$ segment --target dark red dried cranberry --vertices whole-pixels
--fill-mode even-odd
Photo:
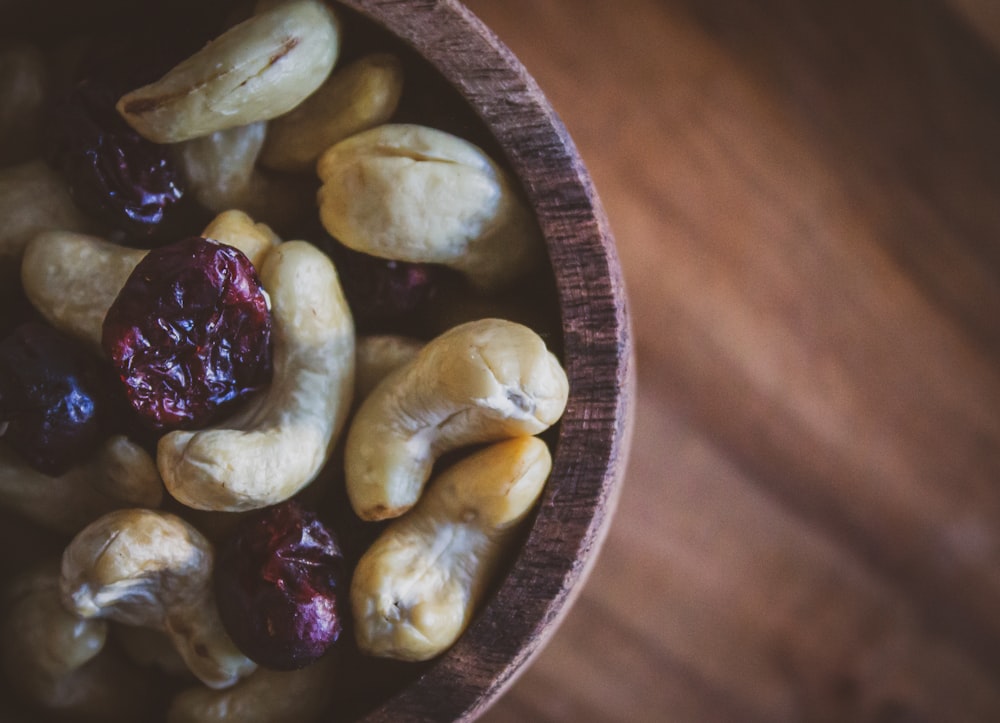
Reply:
[[[335,263],[344,293],[359,331],[367,333],[396,330],[400,323],[414,316],[453,272],[438,264],[414,263],[384,259],[355,251],[328,237],[323,247]]]
[[[238,648],[247,656],[264,667],[281,670],[300,668],[322,656],[338,639],[343,627],[341,605],[345,576],[343,556],[336,535],[313,514],[293,500],[257,512],[242,521],[231,539],[221,547],[216,563],[214,578],[216,598],[223,625]]]
[[[271,370],[270,318],[269,303],[251,263],[241,251],[206,238],[192,237],[149,252],[137,266],[105,316],[102,345],[115,366],[133,409],[155,429],[195,428],[210,423],[235,402],[269,382]]]
[[[153,235],[177,210],[184,195],[183,179],[166,146],[155,144],[143,138],[126,124],[114,108],[119,92],[108,82],[91,79],[79,82],[54,109],[50,132],[50,162],[65,175],[74,198],[81,209],[106,223],[138,245]]]
[[[34,322],[20,326],[0,343],[0,422],[7,424],[4,437],[33,467],[49,475],[61,474],[91,453],[103,434],[102,426],[104,391],[99,381],[98,361],[75,341],[48,326]]]

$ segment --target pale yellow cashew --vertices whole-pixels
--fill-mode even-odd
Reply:
[[[224,691],[214,691],[199,687],[188,689],[178,694],[171,703],[167,717],[167,723],[224,723],[235,721],[242,723],[274,723],[286,721],[297,723],[311,723],[318,720],[332,701],[335,688],[331,683],[337,674],[337,655],[329,654],[303,668],[293,671],[280,671],[261,669],[232,688]]]
[[[280,226],[287,226],[299,219],[310,209],[314,209],[315,183],[311,178],[272,173],[260,170],[256,164],[268,125],[263,121],[245,126],[240,126],[220,131],[180,144],[178,156],[191,190],[201,205],[216,212],[239,209],[267,222]]]
[[[447,133],[419,125],[389,123],[342,140],[324,153],[317,163],[317,172],[323,183],[318,195],[321,219],[328,232],[350,248],[380,257],[410,262],[428,262],[452,266],[481,290],[494,291],[523,278],[541,265],[544,255],[544,243],[534,217],[506,174],[477,146]]]
[[[149,251],[125,247],[94,236],[68,231],[57,230],[40,233],[27,244],[21,266],[22,285],[29,300],[51,325],[85,342],[100,354],[103,323],[106,314],[137,264]],[[271,232],[258,229],[243,233],[217,219],[208,227],[229,229],[227,238],[216,240],[239,249],[256,267],[275,243],[264,239]],[[254,229],[252,223],[241,228]]]
[[[59,229],[77,231],[86,230],[93,225],[76,206],[62,177],[41,161],[32,161],[19,165],[0,169],[0,260],[5,257],[19,259],[25,247],[33,237],[44,231]]]
[[[104,473],[92,464],[80,465],[59,476],[53,477],[43,474],[30,466],[14,451],[5,444],[0,443],[0,505],[46,529],[65,534],[74,534],[104,513],[123,506],[122,501],[98,491],[94,478]]]
[[[189,524],[169,513],[139,509],[126,509],[109,513],[96,520],[75,536],[63,555],[61,577],[62,600],[68,609],[83,618],[101,618],[165,631],[193,674],[209,687],[219,689],[231,686],[255,670],[257,666],[237,649],[223,629],[216,607],[212,585],[214,554],[211,544]]]
[[[350,426],[345,449],[346,486],[353,509],[365,520],[384,519],[401,515],[417,501],[436,459],[446,451],[469,445],[544,431],[561,417],[568,398],[568,380],[560,364],[537,334],[525,326],[500,319],[487,319],[460,325],[429,342],[416,358],[384,379],[361,405]]]
[[[51,325],[85,342],[95,351],[100,351],[104,317],[134,268],[147,252],[118,245],[97,237],[69,231],[56,230],[42,233],[34,237],[26,247],[21,269],[22,286],[29,300]]]
[[[267,393],[219,427],[196,431],[175,431],[164,436],[158,444],[157,463],[168,491],[180,502],[196,509],[241,511],[275,504],[292,496],[314,479],[329,458],[350,407],[354,384],[355,348],[353,321],[332,262],[319,249],[304,241],[289,241],[274,249],[267,257],[259,276],[272,302],[273,378]]]
[[[527,515],[537,499],[551,470],[551,458],[545,443],[534,437],[521,437],[494,444],[458,462],[435,479],[415,508],[391,524],[360,559],[351,582],[351,600],[357,644],[363,653],[411,661],[428,660],[449,648],[466,628],[505,555],[509,552],[519,522]]]
[[[404,75],[402,64],[394,55],[377,53],[362,58],[334,71],[328,80],[311,96],[291,112],[269,122],[267,136],[260,158],[261,165],[275,170],[293,172],[314,171],[317,160],[326,149],[343,139],[388,121],[396,109],[401,95]]]
[[[151,508],[158,508],[163,501],[164,487],[153,458],[139,445],[123,435],[114,435],[105,441],[95,458],[88,466],[94,488],[124,505]]]
[[[126,94],[117,103],[117,110],[138,133],[157,143],[172,143],[200,137],[214,132],[269,119],[283,114],[295,107],[316,90],[327,78],[339,53],[339,23],[330,8],[318,0],[296,0],[249,18],[226,32],[155,82]]]
[[[203,206],[217,213],[238,207],[240,201],[247,195],[255,170],[255,166],[267,133],[267,122],[260,121],[251,124],[229,128],[179,144],[177,148],[177,156],[192,193]]]
[[[281,239],[267,224],[257,222],[243,211],[230,209],[219,213],[202,232],[202,236],[236,248],[246,255],[256,269],[260,269],[267,254],[275,247],[281,243]]]

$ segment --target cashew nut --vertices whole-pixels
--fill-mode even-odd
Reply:
[[[21,269],[22,285],[27,296],[37,310],[55,327],[89,344],[92,349],[100,351],[103,320],[109,308],[136,265],[147,252],[120,246],[96,237],[68,231],[48,231],[35,236],[26,247]]]
[[[329,457],[350,406],[354,382],[355,348],[353,322],[334,267],[327,256],[306,241],[289,241],[274,249],[266,258],[260,276],[272,302],[273,378],[266,395],[220,427],[196,431],[174,431],[162,437],[158,446],[157,463],[168,491],[183,504],[198,509],[238,511],[273,505],[288,498],[313,480]]]
[[[316,169],[323,184],[318,196],[322,223],[328,232],[347,246],[375,256],[411,262],[430,262],[448,265],[463,273],[473,285],[483,290],[496,290],[524,276],[540,265],[544,257],[543,239],[530,211],[507,176],[479,147],[447,133],[418,125],[396,124],[380,126],[343,140],[324,152]]]
[[[39,49],[29,44],[17,43],[0,48],[0,99],[4,99],[0,106],[0,166],[27,160],[37,149],[41,111],[46,98],[48,80],[44,57]]]
[[[175,515],[153,510],[128,509],[111,512],[94,521],[78,534],[65,550],[62,562],[61,588],[63,602],[69,610],[86,619],[101,618],[165,631],[194,675],[209,687],[221,689],[232,685],[255,670],[257,666],[237,649],[223,629],[215,603],[212,585],[213,550],[210,544],[198,531]]]
[[[389,375],[363,402],[351,424],[345,448],[346,485],[352,506],[361,519],[376,520],[399,516],[418,500],[436,458],[446,451],[473,444],[541,432],[559,420],[567,402],[568,382],[562,367],[537,334],[525,326],[497,319],[486,319],[458,326],[429,342],[413,361]]]
[[[327,78],[339,53],[339,23],[330,8],[318,0],[297,0],[252,17],[230,29],[155,82],[126,94],[118,101],[117,110],[137,132],[156,143],[169,143],[192,139],[222,130],[273,118],[291,110],[317,89]]]
[[[5,678],[12,689],[38,707],[54,713],[73,714],[91,720],[114,721],[135,721],[147,717],[152,681],[105,649],[106,623],[102,620],[82,620],[65,609],[60,600],[58,559],[16,578],[5,593],[5,615],[0,632],[0,660]]]
[[[20,165],[0,169],[0,257],[20,258],[25,247],[32,238],[43,231],[59,229],[78,231],[85,230],[92,225],[76,206],[62,177],[41,161],[32,161]]]
[[[364,57],[334,72],[323,86],[291,112],[269,122],[267,138],[259,160],[263,166],[280,171],[312,171],[320,155],[328,148],[341,140],[388,121],[396,109],[402,92],[403,76],[402,63],[394,56],[384,52]]]
[[[101,344],[103,321],[109,309],[135,267],[149,251],[121,246],[97,237],[68,231],[46,231],[35,236],[26,246],[21,267],[21,280],[25,293],[36,309],[55,327],[85,342],[96,352],[103,354]],[[270,230],[255,229],[250,222],[246,227],[248,233],[242,233],[234,226],[225,226],[229,231],[226,239],[214,239],[237,248],[256,266],[273,245],[273,241],[264,241]],[[220,222],[217,218],[208,228],[218,230]]]
[[[281,242],[280,238],[267,224],[255,222],[247,213],[237,210],[227,210],[219,214],[202,232],[202,236],[239,249],[246,255],[256,269],[260,269],[266,255]]]
[[[318,720],[332,700],[334,688],[329,683],[335,678],[338,661],[335,655],[329,654],[302,669],[291,671],[280,671],[261,669],[235,686],[225,691],[212,691],[200,686],[183,691],[174,698],[167,715],[167,723],[223,723],[237,720],[241,723],[274,723],[280,721],[293,721],[297,723],[307,723]]]
[[[34,469],[21,459],[19,455],[4,444],[0,444],[0,505],[47,529],[64,534],[74,534],[100,515],[122,506],[120,502],[98,491],[93,481],[100,472],[91,465],[81,465],[60,476],[50,477]]]
[[[354,399],[358,401],[364,400],[385,377],[414,358],[422,347],[423,342],[407,337],[387,334],[366,336],[357,339],[355,385]]]
[[[468,457],[441,473],[413,510],[391,524],[360,559],[352,579],[351,598],[357,643],[362,652],[376,656],[415,661],[430,659],[450,647],[464,631],[509,548],[519,522],[527,515],[541,492],[551,468],[551,458],[545,443],[534,437],[520,437],[492,445]]]
[[[275,225],[288,226],[298,219],[313,205],[315,196],[315,182],[309,178],[270,173],[256,169],[256,162],[268,127],[264,121],[226,129],[179,144],[179,156],[185,175],[196,198],[205,207],[216,212],[239,209]]]
[[[102,620],[83,620],[67,611],[61,602],[59,590],[59,564],[57,559],[19,576],[5,591],[5,603],[10,606],[7,613],[7,634],[3,635],[4,651],[8,656],[12,648],[19,648],[25,663],[31,664],[48,678],[57,678],[75,670],[94,658],[104,647],[107,637],[107,622]]]
[[[124,435],[114,435],[107,440],[90,466],[92,483],[95,489],[124,505],[151,508],[158,508],[163,501],[164,487],[154,460],[142,447]]]
[[[184,142],[178,146],[178,156],[184,174],[195,197],[203,206],[217,213],[229,209],[236,208],[240,199],[247,193],[258,157],[267,133],[267,122],[261,121],[254,123],[225,129]]]

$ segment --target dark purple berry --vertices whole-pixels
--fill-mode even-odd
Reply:
[[[271,322],[268,299],[249,260],[239,250],[208,239],[193,237],[150,251],[136,267],[106,315],[103,328],[103,348],[115,366],[133,409],[155,429],[197,428],[211,422],[236,401],[266,384],[271,377],[270,338]]]
[[[294,500],[257,512],[241,522],[232,538],[220,548],[215,570],[215,592],[221,619],[232,640],[245,655],[264,667],[281,670],[298,669],[319,658],[336,642],[342,630],[341,598],[345,579],[343,555],[333,532]]]
[[[365,332],[382,331],[393,328],[395,323],[412,317],[432,296],[450,273],[447,268],[436,264],[414,263],[384,259],[355,251],[331,239],[324,246],[336,265],[342,287],[358,329]]]
[[[59,475],[91,454],[102,435],[103,390],[99,381],[98,364],[78,343],[50,327],[36,322],[20,326],[0,343],[0,423],[7,424],[4,439],[35,468],[49,475]]]
[[[114,106],[119,94],[108,81],[86,80],[78,83],[54,109],[51,130],[51,161],[65,176],[75,200],[84,211],[103,221],[138,245],[150,237],[179,209],[184,193],[182,177],[173,161],[168,147],[150,142],[131,129],[119,115]]]

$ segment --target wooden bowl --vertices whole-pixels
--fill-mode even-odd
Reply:
[[[502,694],[556,630],[596,557],[615,506],[627,454],[633,392],[633,352],[622,280],[612,236],[592,183],[564,126],[519,61],[470,11],[456,1],[342,0],[342,4],[369,18],[414,49],[436,69],[483,121],[535,210],[547,244],[556,283],[561,318],[563,358],[570,381],[570,399],[556,441],[553,470],[534,523],[507,577],[458,643],[403,690],[366,715],[365,721],[442,720],[474,720]]]
[[[560,351],[570,382],[570,400],[558,429],[546,437],[554,446],[554,469],[522,547],[490,599],[455,646],[433,662],[416,666],[385,664],[373,668],[379,676],[386,670],[401,683],[380,681],[364,686],[364,670],[355,673],[365,689],[357,708],[335,706],[328,719],[382,721],[475,719],[508,687],[557,628],[594,561],[613,512],[625,462],[631,419],[633,352],[622,281],[614,244],[601,206],[571,139],[537,85],[507,48],[463,6],[454,0],[341,0],[346,12],[366,20],[376,31],[408,46],[417,65],[427,66],[418,75],[434,105],[442,88],[463,106],[455,118],[442,118],[442,125],[457,122],[456,134],[466,136],[464,128],[515,175],[535,212],[547,244],[555,290],[548,306],[558,307],[560,338],[548,340]],[[75,33],[80,23],[109,21],[133,3],[110,0],[86,8],[63,0],[0,0],[0,16],[9,19],[8,28],[27,27],[27,16]]]

